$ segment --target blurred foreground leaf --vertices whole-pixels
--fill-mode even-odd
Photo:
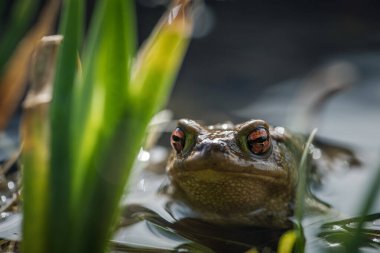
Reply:
[[[321,231],[318,235],[321,239],[322,238],[335,248],[334,252],[343,252],[358,251],[358,247],[368,247],[378,249],[380,250],[380,226],[378,225],[380,222],[380,213],[351,218],[333,222],[327,223],[323,225]],[[357,233],[360,231],[360,238],[357,238]],[[359,223],[362,223],[360,230],[358,229]]]
[[[35,25],[18,44],[17,43],[30,21],[31,17],[37,4],[33,1],[18,0],[12,14],[12,18],[7,31],[0,41],[0,127],[0,131],[4,128],[17,106],[24,92],[29,61],[31,54],[41,37],[49,33],[54,24],[59,5],[59,0],[50,0],[41,13],[40,17]],[[16,44],[17,48],[13,51]],[[9,58],[12,52],[12,57]]]
[[[366,196],[361,206],[361,210],[360,212],[361,216],[358,220],[357,225],[355,229],[353,239],[347,241],[348,252],[355,253],[359,251],[359,247],[367,240],[368,236],[365,236],[365,230],[363,229],[366,221],[367,221],[368,214],[370,210],[375,202],[377,196],[380,191],[380,166],[378,166],[373,180],[369,186]],[[380,233],[378,230],[374,240],[379,244],[380,240]],[[380,248],[378,244],[378,248]]]
[[[72,164],[73,182],[71,205],[77,211],[73,217],[75,229],[72,238],[71,252],[98,252],[107,245],[107,240],[110,236],[110,228],[117,218],[118,203],[140,143],[132,138],[140,133],[138,128],[131,132],[133,121],[128,115],[131,102],[128,99],[127,89],[130,79],[130,67],[135,49],[134,8],[132,1],[116,0],[118,1],[98,1],[89,36],[89,43],[84,53],[83,79],[79,77],[75,91],[73,105],[72,140],[70,149],[74,151]]]
[[[305,240],[303,232],[302,221],[304,216],[305,204],[306,198],[311,196],[307,196],[308,191],[307,184],[308,174],[310,169],[310,165],[309,160],[310,156],[309,149],[310,151],[310,146],[318,129],[314,129],[311,133],[304,147],[298,170],[298,182],[296,191],[295,214],[295,220],[296,226],[294,231],[295,237],[295,244],[294,246],[295,252],[300,253],[304,252],[305,244]]]
[[[297,232],[293,230],[289,230],[282,235],[279,241],[278,250],[277,248],[277,253],[292,253],[296,243],[297,237]]]
[[[47,223],[48,227],[46,236],[44,236],[48,249],[52,252],[67,252],[67,244],[63,238],[71,233],[72,229],[68,225],[71,221],[70,207],[71,179],[72,154],[71,146],[70,129],[72,125],[71,114],[72,110],[72,99],[75,80],[78,68],[77,60],[79,50],[82,45],[84,20],[84,2],[81,0],[67,0],[63,2],[63,11],[60,28],[60,31],[64,36],[62,45],[59,50],[56,74],[54,80],[53,97],[50,110],[50,129],[51,133],[49,147],[51,154],[49,167],[50,171],[48,179],[48,198]],[[61,238],[57,237],[58,230],[61,234]]]
[[[180,5],[175,7],[179,15],[170,17],[172,11],[161,20],[153,35],[149,39],[143,53],[139,54],[136,65],[132,68],[132,59],[135,49],[133,5],[129,2],[117,1],[115,3],[105,2],[98,6],[95,22],[99,21],[99,28],[91,31],[90,38],[94,43],[89,45],[89,52],[85,52],[83,80],[78,86],[74,108],[74,138],[80,145],[71,147],[76,155],[73,167],[75,172],[74,199],[73,207],[81,210],[75,223],[79,225],[75,236],[78,240],[80,252],[94,252],[105,246],[106,240],[110,235],[109,227],[115,222],[118,212],[118,204],[131,168],[134,162],[143,140],[147,126],[151,118],[163,105],[167,98],[185,51],[191,26],[186,14],[187,5]],[[96,235],[91,231],[97,231]],[[96,209],[96,213],[91,212]],[[88,207],[83,209],[84,205]]]
[[[24,152],[24,170],[28,175],[23,180],[31,192],[25,195],[27,207],[24,209],[26,218],[23,229],[25,235],[35,232],[34,238],[26,236],[23,243],[25,252],[104,252],[118,216],[119,202],[131,169],[145,136],[147,126],[153,115],[165,104],[185,53],[192,27],[190,1],[176,1],[157,26],[154,32],[134,62],[136,48],[134,6],[133,1],[115,0],[97,1],[83,55],[83,73],[78,71],[77,56],[80,51],[83,29],[83,1],[75,0],[66,0],[63,6],[62,30],[64,37],[59,53],[52,102],[48,118],[46,109],[36,116],[30,115],[24,127],[24,141],[28,144]],[[35,214],[38,226],[30,220]],[[40,187],[34,187],[37,181],[42,182]],[[37,245],[33,245],[35,238],[39,238]],[[40,122],[41,126],[35,127],[34,122]],[[32,170],[40,171],[33,175]]]
[[[30,89],[24,104],[24,110],[23,119],[21,125],[21,136],[23,140],[22,153],[22,161],[24,166],[23,175],[23,209],[24,213],[23,222],[23,244],[24,252],[46,252],[46,244],[45,237],[40,237],[36,241],[36,235],[46,235],[47,210],[49,187],[48,182],[50,153],[49,148],[49,139],[50,135],[49,122],[49,104],[51,100],[52,85],[55,69],[56,56],[59,44],[62,38],[57,36],[43,38],[35,52],[32,61],[32,66],[30,79],[31,83]]]

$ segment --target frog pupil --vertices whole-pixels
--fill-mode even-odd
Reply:
[[[177,142],[181,140],[181,138],[175,135],[172,136],[173,141]]]
[[[249,142],[253,144],[256,143],[261,143],[267,140],[268,139],[267,136],[261,136],[253,140],[249,140]]]
[[[179,127],[172,132],[171,139],[171,144],[174,150],[178,153],[179,153],[183,150],[185,142],[185,133]]]

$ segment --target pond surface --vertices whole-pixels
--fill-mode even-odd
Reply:
[[[299,118],[309,105],[308,100],[312,99],[317,89],[324,89],[320,79],[327,81],[325,73],[338,72],[331,76],[338,79],[333,82],[349,82],[348,86],[325,102],[317,114],[310,118],[313,123],[311,127],[318,127],[318,137],[343,146],[353,150],[363,164],[359,167],[348,169],[345,163],[332,164],[332,170],[325,170],[326,175],[322,179],[322,184],[313,188],[314,193],[322,200],[330,204],[336,212],[326,215],[310,215],[304,221],[307,252],[338,252],[340,245],[333,240],[328,242],[320,238],[318,234],[342,228],[337,226],[321,229],[322,224],[359,215],[360,209],[370,185],[377,170],[380,134],[378,129],[380,125],[380,88],[377,84],[380,80],[380,55],[372,54],[343,55],[313,70],[307,75],[284,81],[280,84],[265,89],[255,101],[241,109],[229,111],[233,117],[243,119],[259,118],[264,119],[275,125],[287,126],[292,129],[303,132],[307,131],[307,126],[301,126],[303,122]],[[123,215],[125,224],[130,225],[119,229],[114,238],[122,245],[130,247],[134,244],[136,252],[151,252],[152,248],[159,249],[163,252],[244,252],[253,248],[266,252],[276,251],[278,240],[284,231],[249,227],[224,227],[204,223],[187,207],[174,202],[164,194],[157,194],[162,186],[167,183],[166,173],[144,169],[144,164],[156,161],[169,149],[169,138],[167,134],[158,142],[167,146],[156,148],[140,157],[143,161],[149,157],[151,160],[142,163],[136,167],[135,175],[131,183],[129,192],[125,200],[126,208]],[[378,252],[380,234],[379,217],[375,216],[366,225],[366,229],[371,235],[369,240],[378,248],[363,247],[362,252]],[[378,194],[376,201],[372,206],[371,213],[380,213],[380,194]],[[347,222],[345,229],[354,227],[355,223]],[[343,73],[339,70],[343,65]]]
[[[296,131],[307,132],[308,128],[318,128],[317,136],[351,148],[363,163],[361,168],[347,170],[338,164],[334,171],[327,171],[320,187],[313,189],[316,195],[342,214],[338,216],[312,216],[304,221],[307,252],[325,252],[327,246],[331,252],[338,247],[334,244],[329,244],[317,236],[323,223],[358,215],[369,185],[376,173],[380,149],[380,37],[378,8],[370,6],[365,2],[356,5],[349,1],[342,6],[335,3],[327,5],[320,0],[315,6],[277,2],[263,3],[252,1],[206,1],[209,7],[205,13],[211,21],[209,28],[194,39],[168,106],[174,112],[175,118],[189,117],[210,124],[226,121],[239,122],[254,118],[261,118],[273,125],[280,125]],[[115,252],[243,252],[254,247],[266,252],[274,251],[283,230],[260,229],[249,227],[224,227],[212,225],[199,221],[191,210],[174,202],[164,194],[157,194],[167,179],[163,171],[146,170],[146,164],[160,162],[169,147],[168,135],[164,135],[159,144],[150,154],[150,160],[141,162],[136,167],[124,203],[127,207],[123,211],[122,225],[114,236],[113,247]],[[346,82],[350,87],[341,91],[324,103],[318,115],[313,118],[311,126],[304,126],[301,118],[311,99],[324,82],[317,80],[334,64],[344,64],[348,69],[343,76],[338,76],[338,82]],[[150,8],[138,5],[139,31],[143,40],[162,13],[163,7]],[[0,134],[0,160],[10,157],[17,148],[17,120],[9,128],[6,134]],[[0,226],[5,229],[5,238],[18,240],[21,216],[3,211],[0,218]],[[9,205],[15,190],[6,182],[1,189],[1,207]],[[379,222],[377,217],[366,225],[366,229],[379,232]],[[380,193],[370,212],[380,214]],[[379,252],[366,247],[362,252]],[[10,174],[7,182],[16,182]]]
[[[335,72],[341,66],[350,72],[338,72],[333,75],[335,82],[348,82],[349,86],[325,102],[317,114],[310,118],[312,128],[317,127],[319,137],[352,149],[363,164],[358,168],[348,169],[342,164],[338,164],[322,178],[322,185],[313,189],[315,194],[322,200],[332,205],[341,214],[323,215],[311,215],[304,220],[307,252],[323,252],[327,249],[333,252],[339,248],[336,243],[329,243],[319,237],[319,233],[342,228],[338,226],[320,229],[324,223],[357,216],[369,186],[377,171],[378,155],[380,148],[380,112],[380,54],[372,53],[342,55],[312,70],[305,76],[297,76],[266,88],[249,104],[239,109],[233,108],[227,112],[236,122],[254,118],[264,119],[274,125],[286,126],[293,130],[303,132],[309,129],[299,117],[304,114],[313,96],[325,84],[318,80],[326,80],[326,73]],[[279,238],[285,230],[278,230],[248,227],[230,227],[213,225],[200,221],[195,213],[187,207],[171,200],[167,195],[160,193],[162,188],[167,182],[167,177],[162,169],[165,157],[170,147],[167,131],[152,150],[140,154],[140,160],[135,167],[128,191],[123,202],[126,207],[123,212],[122,225],[115,234],[112,245],[115,252],[244,252],[253,248],[266,252],[275,252]],[[1,225],[4,239],[19,239],[19,225],[21,217],[8,212],[1,213]],[[17,148],[17,122],[9,128],[7,134],[2,135],[2,159],[11,155]],[[2,208],[11,203],[15,190],[16,178],[10,173],[3,181],[1,194]],[[372,235],[371,239],[375,246],[379,247],[380,217],[375,216],[365,227]],[[371,213],[380,213],[380,194],[372,207]],[[379,248],[375,249],[367,247],[362,252],[378,252]],[[351,222],[344,229],[352,228],[356,224]],[[161,167],[161,169],[147,169],[147,167]],[[198,118],[208,123],[207,118]],[[210,113],[205,110],[200,115]],[[170,132],[174,126],[166,130]],[[231,103],[236,99],[231,97]]]

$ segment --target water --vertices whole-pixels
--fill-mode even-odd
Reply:
[[[114,252],[245,252],[254,248],[262,252],[276,252],[279,237],[287,230],[236,226],[223,226],[206,223],[200,220],[196,213],[186,206],[171,199],[163,190],[164,186],[168,184],[168,179],[162,166],[164,161],[157,160],[157,152],[164,160],[165,156],[163,147],[157,147],[150,152],[150,157],[156,157],[156,164],[140,156],[145,161],[140,161],[136,167],[129,186],[129,190],[124,199],[124,206],[121,224],[113,239],[114,248],[119,248]],[[320,252],[331,248],[338,249],[334,244],[321,239],[318,235],[323,231],[324,238],[331,239],[329,232],[340,231],[336,227],[321,229],[322,224],[341,219],[346,216],[334,211],[327,215],[318,213],[306,217],[303,223],[307,240],[306,248],[308,252]],[[377,219],[366,224],[366,229],[371,229],[379,235],[380,230]],[[368,247],[365,252],[375,252],[377,251]],[[378,238],[371,238],[379,247]],[[353,223],[349,222],[348,226]]]
[[[122,216],[122,225],[116,233],[114,239],[118,244],[132,246],[136,246],[138,252],[243,252],[253,248],[271,250],[275,249],[279,238],[284,231],[283,229],[253,229],[248,227],[220,226],[202,222],[192,210],[182,204],[172,200],[168,195],[164,193],[162,187],[166,185],[168,180],[164,170],[148,170],[142,162],[136,169],[131,181],[130,190],[124,201],[125,207]],[[152,150],[153,153],[157,151]]]
[[[378,111],[380,104],[380,89],[376,84],[380,78],[380,69],[373,66],[374,54],[362,54],[358,55],[348,55],[331,60],[331,64],[321,66],[323,72],[337,62],[348,64],[355,73],[352,77],[350,87],[334,96],[324,104],[312,127],[318,127],[318,136],[353,150],[363,165],[348,170],[346,162],[334,162],[330,169],[326,169],[320,185],[313,188],[315,194],[322,200],[330,204],[335,211],[327,215],[314,214],[307,217],[303,222],[306,241],[306,252],[338,252],[341,248],[341,232],[349,235],[352,231],[352,222],[344,222],[342,226],[321,227],[323,224],[359,215],[360,207],[377,170],[380,133],[378,129],[380,118]],[[168,183],[164,171],[157,169],[164,161],[157,160],[153,170],[143,168],[149,161],[142,162],[136,170],[125,201],[126,206],[123,215],[126,226],[120,227],[114,238],[118,243],[134,248],[134,245],[139,245],[137,252],[154,252],[154,249],[164,252],[218,252],[245,252],[253,247],[264,252],[274,252],[284,230],[262,229],[250,227],[225,227],[204,223],[187,207],[174,202],[165,194],[157,194],[163,185]],[[281,84],[269,88],[249,106],[232,113],[243,119],[260,118],[267,120],[272,124],[290,127],[300,131],[297,116],[300,112],[299,108],[304,108],[309,105],[302,105],[297,98],[298,94],[305,96],[305,82],[309,82],[312,78],[309,76],[285,81]],[[380,231],[378,217],[365,223],[365,234],[369,244],[362,248],[362,252],[378,252]],[[372,207],[371,213],[380,213],[380,194],[378,194],[376,201]],[[160,154],[164,157],[165,148],[158,148]],[[148,157],[154,157],[155,149]],[[321,88],[318,83],[313,87]]]
[[[169,146],[169,136],[164,136],[159,143],[165,143],[164,147],[156,146],[149,152],[142,152],[130,181],[129,189],[123,201],[124,208],[121,223],[112,240],[112,252],[244,252],[253,248],[266,252],[274,252],[284,230],[262,229],[250,227],[230,227],[213,225],[201,221],[195,212],[187,207],[175,202],[167,195],[162,193],[162,188],[168,180],[163,169]],[[380,103],[380,90],[376,84],[380,77],[380,69],[373,66],[373,55],[346,56],[343,60],[352,65],[361,76],[352,87],[338,94],[326,103],[315,125],[319,128],[318,135],[335,143],[352,148],[363,163],[363,167],[347,170],[340,164],[335,164],[332,171],[325,171],[326,175],[322,179],[322,186],[314,189],[317,196],[331,205],[340,214],[324,215],[312,215],[304,220],[307,252],[323,252],[327,249],[333,252],[341,249],[335,232],[351,231],[353,224],[320,228],[325,223],[351,217],[358,215],[365,194],[375,172],[378,159],[380,132],[378,128],[380,121],[378,110]],[[301,91],[306,78],[298,78],[284,81],[281,85],[275,85],[267,89],[250,105],[240,110],[231,112],[236,116],[245,119],[256,118],[267,119],[271,124],[297,128],[296,120],[292,120],[292,116],[297,109],[296,98]],[[1,237],[13,240],[19,239],[21,216],[8,209],[0,214]],[[9,207],[13,200],[13,196],[17,193],[18,177],[10,173],[0,179],[0,209]],[[368,237],[373,245],[379,245],[379,220],[367,221],[365,229],[371,232]],[[16,150],[17,144],[6,141],[7,148],[3,154],[8,157]],[[370,213],[380,213],[380,195]],[[375,252],[379,250],[366,247],[362,252]],[[8,140],[16,139],[3,136]]]

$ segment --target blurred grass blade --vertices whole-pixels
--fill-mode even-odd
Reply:
[[[161,20],[153,33],[140,52],[135,63],[132,75],[132,82],[130,91],[132,96],[131,99],[136,100],[135,115],[144,121],[149,121],[155,112],[163,106],[170,92],[171,88],[179,69],[188,45],[188,39],[192,31],[191,1],[185,0],[181,1],[173,1],[174,3],[167,14]],[[147,112],[143,114],[139,113],[142,111]]]
[[[73,180],[72,209],[76,210],[74,224],[77,228],[73,236],[73,243],[70,252],[103,252],[110,236],[111,228],[116,216],[119,201],[128,173],[126,169],[133,165],[125,166],[124,160],[126,156],[130,159],[128,151],[123,148],[126,144],[133,146],[133,139],[125,138],[123,133],[130,129],[124,125],[127,119],[126,115],[129,105],[127,94],[127,89],[130,79],[130,69],[136,45],[135,38],[135,28],[134,5],[132,1],[117,0],[113,1],[98,1],[91,26],[87,48],[84,55],[83,80],[78,79],[78,85],[75,90],[74,100],[72,149],[75,156],[73,160]],[[96,208],[97,212],[93,212]]]
[[[353,240],[351,240],[347,243],[348,247],[348,252],[353,253],[359,252],[359,248],[364,238],[363,232],[364,222],[367,220],[365,219],[373,205],[376,200],[377,195],[380,191],[380,166],[378,166],[377,171],[373,180],[372,184],[369,185],[368,191],[361,207],[361,211],[360,212],[361,216],[358,223],[357,222],[357,227],[355,231]]]
[[[308,190],[307,185],[308,174],[310,169],[310,162],[309,164],[310,153],[309,155],[310,146],[318,129],[314,129],[311,133],[304,147],[298,170],[298,180],[296,196],[296,203],[295,212],[296,226],[294,231],[296,235],[295,252],[299,253],[304,252],[305,243],[305,239],[303,233],[302,220],[304,215],[305,205],[305,199],[307,198],[307,194]]]
[[[49,162],[49,137],[50,133],[49,129],[48,114],[49,104],[51,99],[52,83],[55,70],[56,54],[58,46],[62,38],[58,36],[52,36],[43,38],[37,48],[32,61],[32,66],[30,78],[31,83],[31,87],[24,103],[24,113],[21,128],[21,133],[23,142],[22,151],[22,159],[24,167],[23,176],[23,194],[24,198],[23,205],[23,241],[22,245],[23,251],[32,253],[47,252],[45,237],[40,235],[46,235],[46,207],[49,193],[48,184]]]
[[[304,148],[298,170],[300,172],[299,173],[296,196],[296,205],[295,216],[298,223],[301,224],[302,218],[303,220],[305,205],[305,201],[307,190],[307,178],[309,170],[309,165],[308,161],[310,154],[309,155],[310,146],[314,138],[317,131],[317,129],[314,129],[309,136]]]
[[[70,233],[72,232],[68,225],[70,221],[70,212],[69,199],[71,192],[71,175],[70,171],[72,158],[71,156],[72,152],[70,148],[70,128],[72,123],[71,118],[71,107],[74,82],[77,72],[78,67],[77,56],[83,40],[84,14],[84,1],[80,0],[65,0],[63,3],[63,11],[60,30],[64,37],[62,45],[59,49],[57,67],[54,83],[53,98],[50,110],[50,124],[51,132],[50,149],[51,153],[50,166],[49,184],[50,193],[48,213],[48,233],[46,234],[50,252],[68,252],[66,240]]]
[[[78,80],[78,85],[76,86],[74,98],[73,125],[72,129],[74,142],[72,147],[75,151],[74,178],[74,190],[73,195],[74,201],[81,196],[77,193],[82,191],[81,186],[87,176],[87,173],[94,173],[87,170],[88,164],[84,164],[90,161],[99,140],[97,140],[99,134],[105,134],[109,137],[125,109],[127,101],[127,89],[130,77],[130,70],[134,53],[136,49],[135,28],[134,6],[132,1],[99,1],[91,24],[91,28],[86,49],[84,53],[84,61],[83,80]]]
[[[43,114],[28,116],[28,122],[43,122],[43,125],[24,132],[29,145],[36,145],[37,136],[43,140],[41,144],[48,145],[34,150],[26,149],[25,158],[25,167],[28,172],[25,183],[30,190],[40,178],[45,182],[27,195],[25,214],[29,221],[39,211],[40,215],[36,220],[46,218],[34,228],[35,222],[25,222],[25,252],[72,252],[104,252],[112,232],[112,226],[117,218],[119,202],[131,169],[143,141],[148,124],[151,118],[165,102],[178,71],[187,47],[192,25],[190,14],[189,1],[178,1],[161,22],[149,40],[132,71],[132,61],[136,48],[134,6],[133,1],[117,0],[98,1],[90,28],[88,43],[84,56],[83,73],[78,73],[77,54],[82,40],[83,28],[83,1],[68,0],[64,2],[61,31],[65,37],[59,51],[50,112],[50,126],[46,125],[47,109],[45,105]],[[39,173],[32,178],[33,167],[42,163]],[[31,235],[33,231],[40,241],[36,245],[28,247],[33,243]],[[35,209],[30,208],[34,200],[36,204]],[[35,64],[43,69],[47,67],[42,64]],[[48,186],[45,181],[48,176]]]
[[[89,52],[85,54],[83,84],[79,85],[76,95],[75,106],[78,110],[75,117],[74,138],[80,145],[73,148],[78,155],[75,160],[75,197],[73,207],[82,211],[77,217],[75,224],[79,226],[74,237],[78,240],[71,252],[101,252],[106,246],[111,233],[111,225],[115,222],[118,212],[118,204],[130,171],[142,143],[148,123],[153,115],[162,105],[167,97],[186,49],[191,23],[184,15],[186,5],[176,6],[178,15],[170,17],[172,22],[160,23],[156,31],[150,39],[144,53],[139,56],[139,64],[134,66],[134,70],[132,74],[136,79],[131,78],[131,61],[134,50],[135,41],[131,36],[134,32],[133,6],[129,1],[100,1],[95,18],[94,28],[91,32],[90,39]],[[149,89],[149,95],[144,91]]]
[[[50,0],[44,8],[39,19],[36,24],[27,34],[18,45],[11,58],[8,61],[8,56],[4,56],[13,50],[1,44],[0,49],[5,50],[5,53],[1,52],[0,55],[8,62],[5,66],[5,62],[1,62],[0,67],[6,66],[5,67],[1,73],[0,86],[0,130],[2,130],[6,125],[8,121],[18,104],[24,92],[26,82],[25,81],[30,57],[33,50],[36,46],[39,40],[51,30],[54,23],[59,5],[59,1],[55,0]],[[35,1],[24,1],[18,2],[24,12],[29,13],[26,9],[29,5],[29,4],[36,5]],[[12,40],[12,47],[18,43],[16,43],[20,38],[16,36]],[[20,22],[25,22],[24,17],[21,18],[20,13],[17,13]],[[22,26],[26,24],[18,24],[18,26]],[[13,40],[17,37],[16,41]]]

